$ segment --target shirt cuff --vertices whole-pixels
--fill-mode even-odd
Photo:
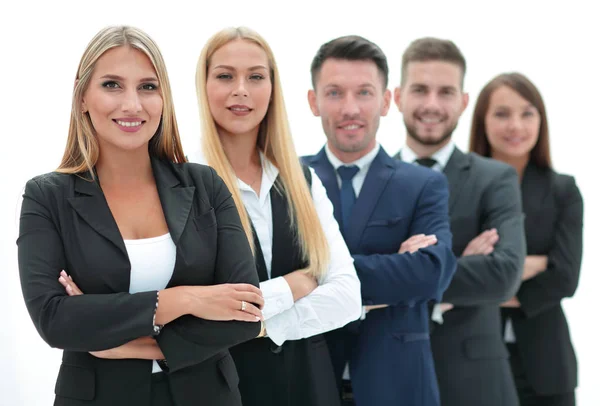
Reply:
[[[443,324],[443,313],[440,304],[435,304],[432,311],[431,320],[439,324]]]
[[[293,307],[294,303],[293,296],[291,289],[286,281],[283,277],[278,277],[260,283],[260,288],[262,292],[265,303],[262,311],[263,317],[267,320],[274,316],[283,312]]]

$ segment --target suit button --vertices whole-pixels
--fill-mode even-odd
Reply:
[[[283,349],[282,346],[279,346],[274,343],[271,343],[270,349],[272,353],[277,354],[281,353],[282,349]]]

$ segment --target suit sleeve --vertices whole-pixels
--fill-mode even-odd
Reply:
[[[190,315],[186,315],[166,325],[156,339],[172,372],[191,365],[197,364],[231,347],[254,338],[260,333],[261,322],[221,321],[213,321],[201,319]],[[254,259],[236,207],[229,191],[219,176],[211,169],[213,180],[212,189],[214,193],[213,200],[217,222],[218,232],[218,248],[215,271],[215,284],[232,283],[248,283],[258,287],[259,283]]]
[[[152,323],[157,297],[156,291],[139,293],[89,294],[69,297],[58,280],[61,269],[67,269],[63,243],[50,209],[51,201],[44,191],[45,183],[40,184],[34,179],[26,184],[21,210],[18,243],[18,260],[21,286],[27,309],[40,336],[52,347],[75,351],[95,351],[113,348],[140,337],[152,335]]]
[[[563,298],[573,296],[578,286],[582,257],[583,235],[583,199],[573,177],[568,177],[565,189],[560,198],[560,210],[556,225],[553,244],[548,254],[548,266],[546,270],[522,284],[517,296],[521,304],[521,309],[526,317],[534,317],[548,309],[559,304]]]
[[[421,249],[414,253],[390,254],[354,255],[355,266],[361,283],[361,289],[364,305],[386,304],[393,305],[413,305],[417,302],[426,302],[432,300],[440,300],[442,292],[446,289],[456,269],[456,261],[451,249],[452,243],[448,214],[448,188],[446,179],[442,174],[433,173],[426,182],[417,200],[409,232],[410,236],[420,234],[435,234],[438,241],[436,245]]]
[[[519,286],[523,268],[526,249],[521,199],[518,177],[514,168],[508,168],[497,175],[490,183],[482,196],[483,218],[482,231],[494,228],[498,230],[499,240],[490,255],[481,255],[463,256],[459,258],[457,271],[442,300],[457,306],[474,306],[486,304],[499,304],[513,297]]]

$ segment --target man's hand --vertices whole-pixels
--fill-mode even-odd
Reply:
[[[437,236],[433,235],[418,234],[411,237],[402,243],[400,247],[398,252],[401,254],[408,252],[412,254],[420,249],[433,245],[437,244]]]
[[[501,307],[508,308],[519,308],[522,306],[517,298],[518,297],[514,297],[509,300],[501,304]]]
[[[484,255],[488,255],[492,253],[495,245],[499,241],[499,236],[495,228],[483,232],[472,240],[469,243],[463,252],[461,256]]]

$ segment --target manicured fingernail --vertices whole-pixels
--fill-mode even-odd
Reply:
[[[61,276],[58,278],[60,282],[65,282],[65,280],[63,276]]]

